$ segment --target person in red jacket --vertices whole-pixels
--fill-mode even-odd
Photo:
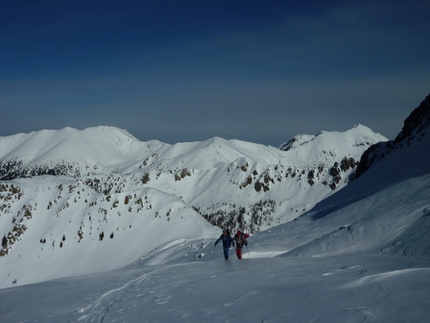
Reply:
[[[234,237],[233,238],[235,242],[236,248],[236,254],[238,259],[242,259],[242,249],[243,245],[247,246],[248,243],[246,238],[247,238],[245,234],[239,230],[238,230]]]

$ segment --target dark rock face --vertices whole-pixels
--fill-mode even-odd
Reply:
[[[402,148],[411,144],[415,140],[420,140],[425,136],[430,134],[430,94],[421,103],[405,120],[402,130],[394,140],[375,144],[368,148],[363,154],[357,167],[355,178],[357,178],[367,171],[374,162],[381,159],[394,150]]]
[[[78,177],[81,175],[78,167],[64,161],[51,165],[34,165],[28,166],[24,161],[17,159],[12,160],[8,160],[0,163],[0,180],[10,180],[16,178],[26,178],[34,176],[47,175],[51,175],[58,176],[63,175],[67,176]]]
[[[394,141],[395,145],[399,143],[410,137],[419,135],[427,129],[429,128],[430,122],[430,96],[429,94],[414,111],[405,119],[404,124],[402,130],[399,134]]]

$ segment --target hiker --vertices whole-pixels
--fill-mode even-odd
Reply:
[[[239,230],[238,230],[234,237],[234,240],[236,244],[236,254],[238,259],[242,259],[242,249],[243,245],[247,246],[248,243],[246,238],[250,235],[245,234]]]
[[[223,230],[223,231],[222,235],[218,238],[214,244],[215,247],[221,240],[222,240],[224,256],[226,260],[229,258],[229,250],[232,244],[234,248],[234,241],[230,234],[229,230]]]

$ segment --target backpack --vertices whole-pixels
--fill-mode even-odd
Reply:
[[[248,241],[246,240],[249,236],[249,234],[244,234],[246,233],[241,232],[240,236],[237,236],[236,240],[238,244],[242,245],[246,243]]]
[[[244,241],[244,235],[242,232],[241,235],[236,238],[238,244],[240,244],[240,245],[244,243],[245,239]]]

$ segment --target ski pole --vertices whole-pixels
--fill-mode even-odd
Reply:
[[[248,253],[249,258],[251,259],[249,251],[247,245],[245,245]]]

